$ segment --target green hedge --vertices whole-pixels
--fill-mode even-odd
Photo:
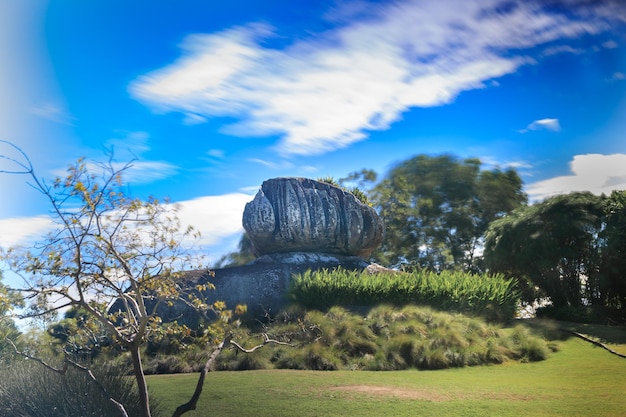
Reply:
[[[442,311],[452,311],[481,316],[491,320],[504,321],[514,317],[519,301],[519,293],[513,279],[507,279],[502,275],[476,275],[462,272],[446,271],[439,274],[430,272],[396,273],[386,273],[370,274],[366,272],[352,271],[339,268],[335,270],[308,271],[294,277],[290,285],[289,294],[291,301],[309,308],[325,309],[336,305],[349,306],[374,306],[383,303],[397,305],[415,304],[429,306]]]

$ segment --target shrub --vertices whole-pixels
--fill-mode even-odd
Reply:
[[[308,271],[294,277],[290,285],[289,292],[291,300],[308,308],[325,309],[335,305],[348,306],[372,306],[384,303],[396,305],[419,304],[446,311],[460,312],[482,316],[492,321],[505,321],[513,318],[519,301],[519,293],[513,279],[505,279],[503,275],[476,275],[463,272],[447,271],[437,274],[432,272],[416,271],[409,273],[383,273],[373,274],[339,268],[334,270]]]

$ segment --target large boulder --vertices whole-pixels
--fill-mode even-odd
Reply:
[[[243,225],[252,243],[257,256],[280,253],[299,252],[315,252],[367,258],[382,243],[383,233],[383,223],[373,208],[361,202],[351,193],[331,184],[304,178],[276,178],[265,181],[253,200],[246,205],[243,216]]]

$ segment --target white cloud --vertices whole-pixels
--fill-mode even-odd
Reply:
[[[525,128],[518,131],[520,133],[525,133],[529,131],[540,130],[548,130],[556,132],[560,131],[561,127],[558,119],[554,118],[545,118],[543,119],[536,120],[531,123]]]
[[[192,226],[200,232],[202,236],[200,244],[204,245],[216,245],[223,239],[233,235],[243,233],[242,218],[245,204],[254,198],[250,194],[238,193],[215,196],[207,196],[185,201],[179,202],[180,210],[178,214],[182,224]]]
[[[227,248],[221,246],[221,242],[229,242],[236,236],[243,233],[242,218],[245,204],[253,199],[253,195],[241,193],[234,193],[222,195],[201,197],[176,203],[179,207],[178,216],[183,226],[192,226],[201,233],[201,238],[198,243],[209,250],[210,257],[216,259],[233,249],[229,247]],[[45,235],[56,227],[55,223],[47,216],[38,216],[27,218],[9,218],[0,220],[0,247],[7,248],[17,246],[26,246],[42,240]],[[258,187],[254,188],[253,192],[257,191]]]
[[[0,219],[0,247],[7,248],[22,245],[27,245],[39,240],[46,234],[53,229],[55,225],[51,218],[47,216],[37,216],[35,217],[28,217]]]
[[[449,103],[463,91],[485,87],[491,80],[514,72],[519,66],[531,63],[528,48],[604,30],[608,25],[598,14],[611,11],[600,7],[585,9],[585,20],[542,10],[540,2],[509,3],[504,7],[496,0],[481,2],[459,1],[452,6],[447,2],[409,0],[399,3],[371,4],[369,13],[335,13],[335,23],[343,16],[367,15],[364,19],[350,21],[315,38],[295,41],[282,49],[266,48],[262,42],[274,33],[272,27],[256,24],[232,28],[218,33],[190,35],[182,45],[183,55],[173,63],[159,70],[140,77],[128,86],[132,96],[161,112],[176,111],[186,115],[186,123],[206,117],[233,116],[240,120],[224,128],[225,133],[242,136],[280,135],[279,151],[288,154],[321,153],[344,147],[366,138],[368,131],[386,129],[411,107],[430,107]]]
[[[569,163],[571,174],[557,177],[533,183],[526,186],[526,191],[533,200],[541,200],[554,195],[578,191],[589,191],[595,194],[609,194],[614,190],[626,190],[626,154],[613,154],[609,155],[597,154],[574,155],[573,160]]]

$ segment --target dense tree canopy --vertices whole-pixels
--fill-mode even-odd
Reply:
[[[480,260],[477,256],[482,246],[483,235],[491,222],[525,203],[527,199],[522,190],[522,182],[515,170],[482,170],[480,160],[474,158],[461,160],[449,155],[437,156],[419,155],[396,166],[373,190],[373,200],[385,222],[386,234],[380,257],[382,262],[389,264],[408,263],[434,270],[452,269],[456,268],[475,272],[482,268]]]
[[[618,319],[625,317],[626,297],[626,191],[615,191],[609,196],[596,196],[587,192],[555,196],[529,207],[521,208],[492,224],[487,234],[485,253],[486,264],[493,271],[504,272],[519,279],[522,284],[526,284],[526,293],[528,301],[541,296],[548,297],[556,309],[569,308],[594,307],[603,311],[602,316],[609,314]]]
[[[600,198],[590,193],[575,193],[552,197],[541,203],[519,209],[507,216],[494,222],[487,233],[484,256],[487,265],[491,271],[504,272],[527,283],[527,290],[538,288],[542,295],[549,297],[555,307],[581,306],[586,295],[583,289],[589,278],[593,279],[598,273],[598,264],[597,237],[602,225],[602,206]],[[532,298],[532,292],[527,292],[527,297]]]
[[[597,280],[593,282],[595,290],[591,295],[593,301],[600,305],[606,306],[612,310],[618,310],[626,313],[626,191],[614,191],[610,196],[604,199],[604,227],[600,235],[600,271]]]

